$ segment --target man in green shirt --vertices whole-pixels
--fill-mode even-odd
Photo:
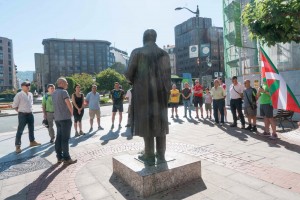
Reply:
[[[259,102],[260,100],[260,115],[265,118],[264,119],[265,131],[264,129],[263,136],[271,137],[269,138],[271,139],[277,139],[278,137],[276,133],[276,123],[273,117],[273,108],[270,94],[268,85],[267,85],[265,79],[263,83],[263,84],[259,89],[257,95],[257,97],[260,97]],[[272,136],[270,133],[270,126],[271,124],[272,132]]]
[[[45,118],[48,122],[48,130],[50,138],[50,143],[53,143],[55,138],[55,135],[53,127],[54,117],[54,109],[52,99],[52,94],[55,90],[55,86],[53,84],[49,84],[47,87],[48,93],[47,93],[43,96],[42,103],[42,107],[44,115],[44,120]]]

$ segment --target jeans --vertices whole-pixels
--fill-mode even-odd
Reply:
[[[241,99],[231,99],[230,101],[230,105],[231,111],[233,116],[234,124],[237,124],[237,118],[236,111],[237,109],[240,119],[242,125],[245,125],[245,120],[242,110],[242,103]]]
[[[19,112],[18,115],[18,127],[16,135],[15,144],[16,145],[21,145],[21,137],[23,133],[24,129],[27,123],[28,127],[29,133],[29,138],[30,142],[33,142],[35,140],[34,135],[34,117],[32,113],[25,113]]]
[[[221,123],[224,123],[224,113],[225,99],[216,99],[218,100],[213,100],[213,107],[215,122],[218,123],[219,123],[218,112],[219,111],[221,115]]]
[[[187,116],[187,106],[189,109],[189,115],[191,118],[191,103],[189,99],[188,100],[186,99],[183,100],[184,108],[184,112],[185,114],[183,115]]]
[[[67,160],[71,159],[70,155],[69,154],[69,141],[71,130],[72,124],[72,120],[70,119],[66,119],[68,120],[63,120],[55,121],[57,129],[57,135],[55,143],[55,150],[57,155],[56,156],[58,160],[63,160],[61,159]]]

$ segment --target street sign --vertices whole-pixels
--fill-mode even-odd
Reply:
[[[198,57],[198,45],[193,45],[189,46],[189,58],[194,58]]]
[[[218,72],[214,72],[214,77],[218,77]]]

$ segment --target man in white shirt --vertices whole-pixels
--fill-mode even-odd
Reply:
[[[237,118],[236,111],[237,111],[242,125],[241,129],[245,129],[245,119],[242,110],[242,106],[243,100],[242,102],[243,96],[244,86],[239,83],[238,84],[237,78],[238,77],[234,76],[232,78],[232,83],[230,86],[230,91],[229,89],[230,95],[230,106],[233,117],[234,122],[229,126],[232,127],[236,127],[237,125]]]
[[[22,89],[23,90],[16,94],[12,106],[18,113],[18,122],[19,122],[17,131],[16,136],[15,143],[16,149],[16,153],[20,153],[21,151],[21,137],[25,127],[27,123],[28,126],[29,133],[30,147],[41,145],[35,141],[34,132],[34,117],[32,113],[33,97],[32,93],[30,91],[29,93],[30,86],[30,82],[24,81],[21,85]]]

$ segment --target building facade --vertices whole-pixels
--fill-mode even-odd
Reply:
[[[224,72],[223,59],[223,31],[221,27],[212,27],[212,20],[209,18],[197,17],[193,17],[188,20],[180,24],[175,27],[176,65],[176,74],[180,76],[184,73],[191,73],[194,78],[206,79],[208,78],[212,79],[217,73],[217,76],[223,76]]]
[[[113,53],[114,57],[114,62],[118,62],[124,64],[127,70],[129,59],[128,53],[125,51],[123,51],[114,47],[110,47],[110,52]]]
[[[17,67],[15,65],[14,60],[13,49],[13,45],[12,40],[4,37],[0,37],[0,92],[9,89],[13,90],[17,89],[17,79],[16,75],[17,71]]]
[[[175,49],[175,45],[166,45],[168,46],[163,46],[163,50],[164,50],[169,54],[170,60],[171,70],[171,74],[174,75],[176,74],[176,58]]]
[[[85,73],[94,74],[106,69],[114,63],[114,57],[113,53],[111,53],[109,48],[111,43],[107,41],[99,40],[88,40],[66,39],[44,39],[42,43],[44,46],[44,54],[36,54],[35,56],[36,80],[40,79],[40,83],[43,84],[53,83],[61,76],[69,76],[76,73]]]

